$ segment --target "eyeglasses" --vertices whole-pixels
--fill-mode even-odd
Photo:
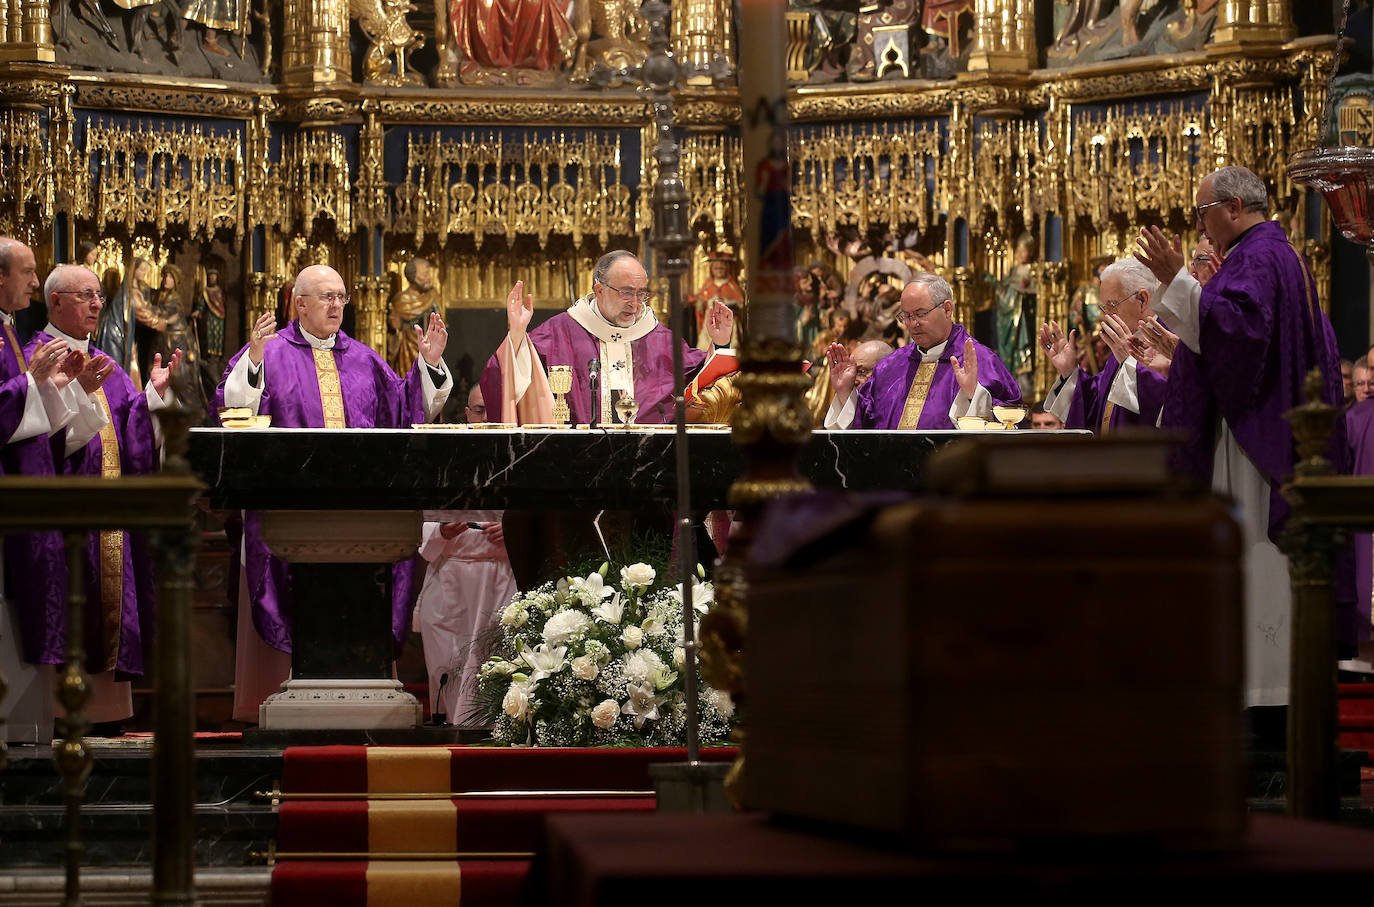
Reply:
[[[920,319],[924,319],[934,311],[943,307],[943,303],[939,303],[922,310],[910,312],[900,311],[894,316],[899,320],[909,325]]]
[[[1109,311],[1114,312],[1122,305],[1129,300],[1139,296],[1144,290],[1139,290],[1115,302],[1110,302],[1102,301],[1099,303],[1100,307]]]
[[[621,299],[625,301],[637,301],[642,304],[646,304],[653,298],[653,294],[647,289],[637,289],[630,287],[619,288],[602,281],[602,285],[618,294]]]
[[[1193,209],[1195,217],[1195,222],[1200,222],[1203,216],[1202,212],[1209,208],[1228,203],[1232,199],[1230,198],[1216,200],[1212,202],[1200,205],[1195,205]]]
[[[90,303],[95,301],[104,302],[105,298],[101,292],[88,289],[77,291],[54,291],[54,295],[69,295],[74,296],[85,303]]]
[[[350,297],[348,293],[342,293],[332,292],[323,294],[310,294],[298,293],[297,296],[304,297],[311,297],[319,299],[329,305],[339,304],[341,306],[345,306],[349,304]]]

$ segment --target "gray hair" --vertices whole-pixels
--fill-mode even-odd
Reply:
[[[1133,257],[1128,257],[1113,262],[1102,270],[1100,278],[1104,283],[1109,276],[1120,280],[1124,291],[1129,296],[1144,290],[1148,291],[1151,297],[1156,297],[1160,283],[1146,265]]]
[[[907,285],[917,284],[925,288],[933,305],[942,305],[948,301],[952,301],[953,297],[952,291],[948,283],[936,273],[925,271],[918,271]]]
[[[615,250],[602,255],[596,263],[593,270],[593,281],[606,284],[606,279],[612,266],[618,261],[628,258],[638,261],[637,255],[627,250]]]
[[[1264,211],[1268,204],[1268,194],[1263,180],[1249,169],[1239,166],[1226,166],[1211,173],[1211,187],[1215,201],[1223,201],[1236,198],[1241,200],[1244,211]]]
[[[49,302],[53,293],[66,290],[71,282],[68,278],[92,273],[87,269],[79,265],[69,264],[59,264],[49,274],[43,286],[43,297],[45,303]]]
[[[20,248],[25,247],[25,244],[14,238],[8,236],[0,237],[0,271],[9,272],[11,266],[14,253]]]

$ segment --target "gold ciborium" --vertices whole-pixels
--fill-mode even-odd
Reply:
[[[563,396],[572,390],[572,375],[570,366],[551,366],[548,370],[548,379],[550,388],[555,397],[552,414],[552,418],[555,423],[562,425],[568,424],[570,420],[570,409]]]
[[[1014,430],[1025,417],[1028,409],[1023,405],[994,405],[993,411],[998,421],[1002,423],[1005,430]]]

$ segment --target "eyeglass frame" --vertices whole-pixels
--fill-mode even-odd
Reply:
[[[1202,205],[1194,205],[1193,209],[1195,217],[1195,223],[1201,222],[1203,217],[1202,212],[1206,209],[1227,203],[1235,198],[1234,196],[1223,199],[1219,199]]]
[[[912,322],[912,319],[923,319],[929,316],[933,311],[944,307],[945,302],[940,302],[925,309],[912,312],[908,312],[899,309],[894,318],[909,326]]]
[[[73,295],[84,302],[88,303],[99,300],[103,305],[107,298],[100,290],[82,289],[84,290],[54,290],[52,295]]]
[[[1099,300],[1099,307],[1105,309],[1114,314],[1127,301],[1144,293],[1145,289],[1140,289],[1122,298],[1114,303],[1109,303]]]
[[[303,297],[316,298],[322,300],[328,305],[336,301],[341,303],[341,306],[346,307],[350,302],[351,297],[349,293],[345,292],[341,293],[330,292],[325,294],[305,293],[296,293],[296,297]]]
[[[635,301],[647,305],[653,299],[655,294],[647,288],[636,290],[631,287],[616,287],[603,280],[597,280],[601,285],[613,291],[625,302]]]

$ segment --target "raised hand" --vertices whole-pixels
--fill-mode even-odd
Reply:
[[[1141,322],[1141,329],[1145,336],[1153,346],[1170,359],[1174,357],[1179,341],[1179,337],[1164,326],[1155,315]]]
[[[532,295],[523,293],[523,281],[517,281],[507,297],[506,308],[512,353],[519,349],[525,338],[534,310]]]
[[[95,391],[107,380],[114,370],[115,364],[113,360],[104,354],[96,353],[86,360],[82,369],[76,379],[84,391],[89,394]]]
[[[179,369],[183,356],[182,350],[176,349],[166,367],[162,365],[162,358],[160,353],[154,355],[154,360],[149,372],[149,383],[160,397],[164,396],[170,383],[171,374]]]
[[[949,360],[962,393],[970,398],[973,397],[978,388],[978,364],[976,348],[971,338],[966,340],[964,348],[964,363],[960,364],[955,356],[951,356]]]
[[[264,349],[267,341],[274,338],[277,326],[274,314],[269,312],[260,316],[255,323],[250,334],[249,353],[250,360],[254,366],[262,365]]]
[[[1110,349],[1120,363],[1124,363],[1127,357],[1131,354],[1126,341],[1133,333],[1119,316],[1105,312],[1101,324],[1101,334]]]
[[[1140,248],[1133,253],[1135,258],[1147,266],[1161,284],[1161,290],[1169,284],[1182,266],[1184,262],[1181,239],[1176,233],[1171,243],[1159,226],[1151,226],[1143,229],[1137,243]]]
[[[707,332],[713,343],[717,346],[728,346],[732,335],[734,320],[734,312],[722,301],[718,298],[712,305],[708,314]]]
[[[35,350],[28,364],[28,370],[35,382],[41,383],[58,372],[66,359],[69,351],[64,339],[55,339],[43,344]]]
[[[1066,338],[1058,322],[1049,322],[1042,325],[1039,331],[1039,343],[1062,378],[1066,378],[1076,370],[1079,357],[1077,345],[1077,330],[1072,331]]]
[[[844,344],[832,343],[826,350],[830,381],[837,401],[843,405],[855,388],[857,380],[857,366]]]
[[[434,368],[439,368],[448,338],[448,332],[441,316],[435,312],[431,312],[426,326],[424,330],[417,324],[414,329],[416,333],[419,350],[426,363]]]

